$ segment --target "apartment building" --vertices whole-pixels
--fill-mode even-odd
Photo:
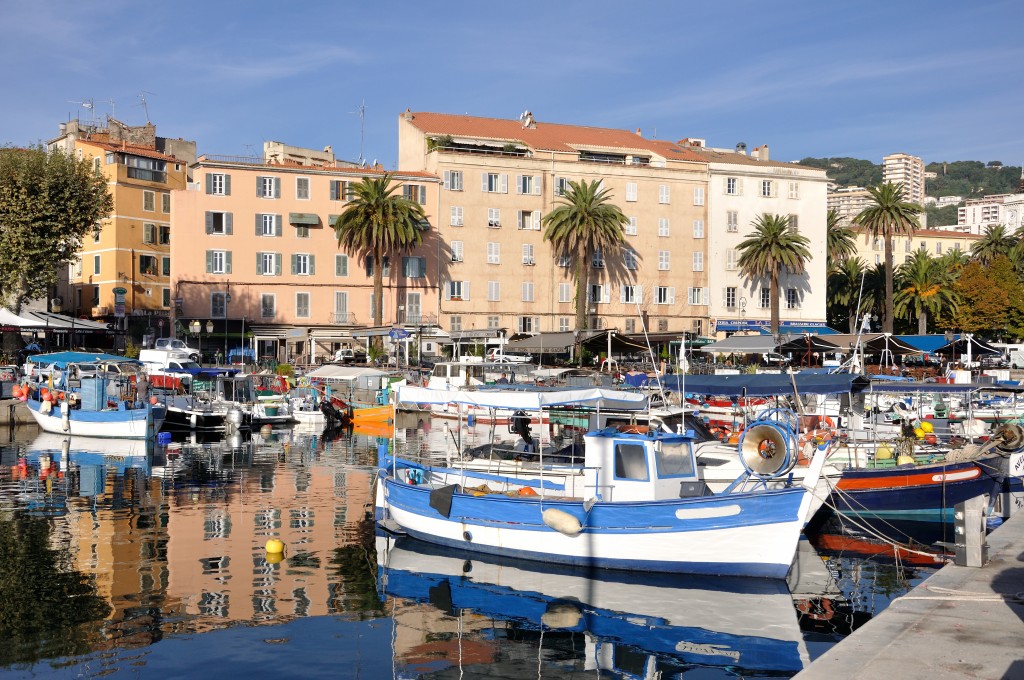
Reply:
[[[114,205],[111,216],[100,223],[83,241],[78,260],[71,268],[66,282],[57,288],[64,311],[77,316],[109,321],[125,317],[137,319],[140,326],[154,328],[167,324],[171,305],[170,285],[171,265],[171,192],[185,188],[189,164],[195,160],[195,142],[157,137],[155,125],[129,126],[111,118],[103,125],[87,125],[74,120],[61,124],[59,136],[48,141],[49,150],[61,149],[91,163],[96,173],[106,177]]]
[[[923,206],[925,194],[925,164],[921,158],[903,153],[895,153],[883,157],[883,182],[902,183],[904,188],[904,200]]]
[[[827,195],[828,181],[824,170],[770,159],[768,144],[757,147],[748,156],[745,145],[740,144],[733,150],[707,148],[702,140],[683,140],[708,163],[710,177],[707,198],[708,270],[710,327],[715,334],[770,329],[771,281],[746,279],[739,270],[739,246],[754,230],[753,223],[764,214],[785,216],[808,240],[811,257],[801,274],[784,273],[780,279],[780,332],[813,332],[825,326],[826,287]]]
[[[912,237],[902,236],[894,236],[893,247],[894,265],[898,266],[908,260],[916,250],[922,250],[935,257],[939,257],[952,250],[968,253],[981,236],[967,232],[948,229],[917,229]],[[854,228],[856,251],[855,257],[860,257],[870,267],[884,263],[884,239],[866,236],[863,229]]]
[[[559,203],[569,180],[600,181],[630,222],[625,228],[625,245],[617,252],[597,253],[589,265],[588,315],[590,328],[616,327],[628,333],[641,330],[640,318],[647,318],[653,331],[706,332],[711,300],[708,255],[708,162],[685,145],[642,137],[642,132],[538,122],[528,111],[518,120],[407,111],[399,116],[399,166],[435,175],[443,180],[438,201],[438,232],[443,253],[438,272],[441,285],[440,326],[454,332],[504,328],[515,334],[575,329],[575,284],[566,254],[555,252],[543,236],[542,219]]]
[[[341,344],[351,343],[354,334],[372,325],[371,305],[373,278],[371,260],[339,249],[333,225],[348,203],[351,183],[385,174],[381,168],[361,168],[334,159],[330,151],[300,154],[291,146],[288,156],[273,153],[284,146],[270,141],[261,159],[202,155],[192,168],[194,181],[174,195],[173,229],[179,236],[171,246],[175,265],[171,282],[177,317],[186,327],[199,320],[201,331],[211,322],[213,339],[203,344],[228,349],[242,345],[242,337],[253,338],[259,356],[312,361]],[[424,240],[418,249],[384,265],[384,324],[433,325],[437,319],[439,243],[436,230],[424,223]],[[437,212],[439,178],[426,172],[393,172],[405,196],[421,204],[432,223]]]
[[[853,186],[841,188],[829,192],[826,199],[828,210],[836,210],[840,226],[847,227],[853,226],[853,221],[859,213],[873,204],[873,200],[866,188]]]
[[[997,225],[1004,225],[1010,233],[1017,233],[1024,224],[1024,192],[1013,194],[1001,194],[985,196],[981,198],[966,200],[962,206],[958,208],[957,228],[975,234],[981,234],[989,227]]]

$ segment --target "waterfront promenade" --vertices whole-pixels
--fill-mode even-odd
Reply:
[[[902,680],[949,678],[1024,679],[1024,516],[1022,512],[988,535],[990,561],[982,568],[960,567],[952,564],[945,566],[905,596],[894,601],[885,611],[829,650],[796,676],[799,680],[866,678],[898,678]]]

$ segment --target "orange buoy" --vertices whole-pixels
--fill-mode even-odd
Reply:
[[[159,402],[156,396],[151,396],[149,399],[150,404],[155,405]]]
[[[11,390],[11,394],[13,398],[18,398],[21,396],[22,392],[21,386],[17,384],[13,385]]]
[[[530,487],[523,487],[519,489],[518,494],[520,496],[535,496],[538,494]]]

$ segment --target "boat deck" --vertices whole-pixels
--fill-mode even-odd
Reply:
[[[1013,517],[989,535],[990,561],[981,568],[946,565],[906,595],[894,601],[885,611],[836,645],[796,676],[799,680],[897,677],[903,680],[946,678],[1024,678],[1024,565],[1024,512]]]

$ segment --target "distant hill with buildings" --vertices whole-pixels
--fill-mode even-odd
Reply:
[[[986,195],[1012,193],[1016,191],[1021,178],[1021,166],[1006,166],[998,161],[983,163],[979,161],[956,161],[952,162],[933,162],[926,165],[925,195],[938,198],[942,196],[959,196],[965,198],[975,198]],[[882,182],[883,168],[882,164],[860,159],[846,157],[820,158],[809,157],[799,160],[799,164],[826,170],[828,177],[840,187],[855,186],[865,187]],[[933,178],[930,173],[936,173]]]

